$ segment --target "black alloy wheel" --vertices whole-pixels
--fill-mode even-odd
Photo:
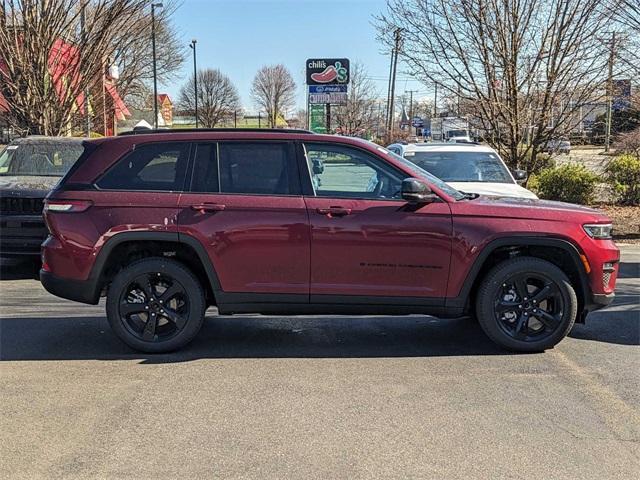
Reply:
[[[576,293],[567,275],[557,266],[543,259],[532,257],[516,257],[504,261],[493,267],[481,281],[476,298],[476,314],[481,327],[492,340],[501,346],[511,350],[528,352],[541,351],[554,346],[568,334],[576,319],[578,304]]]
[[[134,349],[146,352],[157,353],[172,351],[189,343],[199,331],[204,320],[205,302],[203,287],[193,273],[182,264],[174,260],[162,258],[150,258],[134,262],[116,275],[110,285],[107,294],[107,316],[111,327],[119,338]]]
[[[172,338],[183,329],[188,319],[190,306],[189,299],[184,286],[176,279],[166,274],[156,273],[143,273],[132,280],[122,292],[119,304],[120,321],[133,335],[142,340],[150,342],[162,341]]]
[[[553,334],[560,327],[564,309],[564,301],[559,287],[554,280],[543,275],[533,273],[523,272],[506,279],[497,293],[494,300],[494,315],[500,326],[506,334],[520,341],[533,341],[540,340]]]

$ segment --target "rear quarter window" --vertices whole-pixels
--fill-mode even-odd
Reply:
[[[95,183],[100,189],[118,190],[180,191],[183,189],[190,148],[190,142],[166,142],[141,145],[126,155]]]

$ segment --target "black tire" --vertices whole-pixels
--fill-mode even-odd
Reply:
[[[489,338],[499,345],[513,351],[530,352],[544,351],[555,346],[569,333],[576,319],[578,303],[575,291],[566,274],[560,268],[549,262],[535,257],[517,257],[500,263],[490,270],[481,282],[476,301],[476,315],[482,328]]]
[[[150,353],[165,353],[181,348],[194,339],[204,322],[205,300],[203,287],[191,271],[179,262],[169,259],[154,257],[137,261],[120,271],[113,280],[107,292],[106,312],[109,323],[114,332],[124,343],[137,350]]]

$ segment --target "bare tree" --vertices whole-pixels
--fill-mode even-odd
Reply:
[[[308,128],[307,123],[307,109],[298,109],[294,115],[288,121],[289,127],[296,128],[304,129]]]
[[[113,49],[112,61],[120,67],[121,74],[118,84],[118,90],[130,105],[139,108],[149,107],[152,100],[153,62],[151,39],[151,19],[148,10],[137,17],[132,17],[128,23],[127,29],[115,32],[111,42]],[[185,49],[183,40],[172,22],[172,16],[180,4],[180,0],[164,0],[162,9],[157,9],[155,30],[156,42],[156,63],[157,77],[160,84],[166,85],[177,80],[179,72],[185,61]]]
[[[551,138],[570,131],[589,113],[589,107],[603,96],[606,77],[607,47],[601,36],[607,25],[608,15],[600,6],[599,0],[388,0],[386,12],[376,18],[380,39],[387,45],[392,44],[390,33],[399,25],[402,29],[403,48],[399,54],[411,73],[428,85],[437,84],[443,95],[460,96],[462,103],[473,106],[475,120],[486,134],[486,140],[501,152],[512,165],[535,171],[537,155],[542,145]]]
[[[204,128],[213,128],[225,121],[241,110],[240,99],[237,90],[229,78],[217,69],[198,70],[198,121]],[[195,90],[193,74],[190,79],[180,90],[178,104],[179,108],[190,115],[195,115]]]
[[[640,34],[640,2],[637,0],[608,0],[606,3],[610,4],[610,9],[617,21],[629,28],[630,30],[635,31],[636,35]]]
[[[377,117],[376,104],[377,91],[370,79],[368,78],[368,74],[363,64],[356,62],[352,64],[347,101],[346,105],[335,107],[332,111],[337,127],[337,131],[343,135],[353,136],[356,135],[360,136],[371,132],[375,127]]]
[[[104,120],[96,113],[103,110],[106,100],[104,81],[108,65],[120,63],[122,73],[118,85],[126,96],[131,85],[142,85],[150,76],[151,67],[149,49],[138,46],[143,43],[149,44],[150,27],[149,2],[144,0],[9,0],[2,2],[0,9],[0,92],[9,106],[5,116],[9,124],[24,133],[38,133],[50,135],[59,135],[72,130],[75,121],[93,111],[99,124]],[[180,54],[174,49],[175,43],[165,41],[160,45],[158,59],[172,57],[170,62],[163,64],[165,73],[174,71],[182,61]],[[158,30],[170,37],[174,35],[161,14],[158,18]],[[91,98],[87,101],[87,92]]]
[[[256,105],[265,111],[267,115],[269,127],[274,128],[276,125],[278,116],[285,116],[287,110],[291,108],[295,105],[295,95],[296,85],[288,69],[282,64],[271,66],[264,66],[259,70],[254,78],[251,90],[251,96]]]
[[[615,60],[613,75],[619,78],[636,78],[640,72],[640,63],[637,61],[640,56],[640,0],[605,0],[604,4],[611,15],[614,22],[609,27],[610,32],[616,31],[617,35],[615,44],[608,44],[612,50]]]

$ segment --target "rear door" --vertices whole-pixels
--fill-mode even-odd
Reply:
[[[440,304],[445,295],[451,252],[451,215],[447,202],[433,203],[418,208],[412,207],[400,198],[401,181],[408,176],[376,155],[361,149],[344,145],[316,143],[305,143],[305,154],[313,192],[312,196],[305,197],[311,224],[311,302],[360,302],[377,297],[386,297],[385,301],[394,302],[393,298],[408,297],[419,297],[422,303]]]
[[[82,198],[91,199],[94,203],[90,215],[99,232],[108,232],[108,236],[127,231],[177,232],[176,222],[179,196],[184,187],[191,146],[190,142],[155,142],[138,145],[104,173],[95,183],[96,190],[87,190],[82,192]],[[78,229],[68,229],[73,232]]]
[[[192,235],[204,245],[219,278],[223,292],[218,300],[224,303],[247,302],[284,302],[307,303],[309,293],[309,255],[310,243],[308,217],[301,190],[294,143],[285,141],[230,141],[215,143],[196,143],[190,191],[183,194],[179,200],[180,210],[178,221],[181,234]]]

